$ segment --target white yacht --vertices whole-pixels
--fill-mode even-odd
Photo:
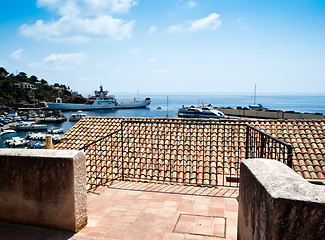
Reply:
[[[204,107],[206,106],[198,107],[184,107],[184,106],[178,110],[178,117],[189,118],[227,118],[227,116],[223,113],[220,111],[216,110],[212,107]]]

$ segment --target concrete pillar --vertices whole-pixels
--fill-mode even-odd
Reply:
[[[50,135],[46,135],[45,140],[46,144],[45,148],[48,149],[54,149],[53,141],[52,140],[52,136]]]
[[[59,150],[10,149],[0,149],[0,220],[10,222],[44,227],[75,232],[77,232],[87,224],[87,206],[86,173],[85,155],[82,151]]]
[[[300,239],[304,240],[315,239],[325,239],[325,186],[314,185],[302,178],[291,169],[280,162],[274,160],[262,159],[250,159],[241,161],[240,176],[239,207],[238,218],[238,239],[243,240],[258,239],[275,240],[295,240]]]

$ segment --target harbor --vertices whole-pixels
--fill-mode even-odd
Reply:
[[[168,95],[168,104],[166,95],[159,95],[151,94],[151,102],[150,106],[146,108],[130,109],[88,110],[84,110],[81,112],[84,116],[103,117],[139,117],[162,118],[169,117],[176,118],[179,110],[183,106],[189,106],[201,104],[210,104],[217,109],[229,117],[244,118],[253,119],[251,118],[270,119],[282,118],[293,119],[324,119],[325,108],[324,104],[325,100],[325,96],[316,96],[312,97],[308,96],[260,96],[260,100],[264,106],[270,109],[281,109],[279,110],[248,110],[249,100],[249,96],[237,95],[207,95],[203,96],[198,94],[192,95],[172,94]],[[7,147],[4,142],[15,137],[20,137],[26,139],[28,134],[40,132],[45,135],[49,129],[62,129],[62,134],[68,131],[77,122],[68,120],[81,113],[77,111],[72,111],[56,112],[56,116],[52,111],[51,115],[47,115],[48,110],[38,111],[38,114],[29,114],[28,122],[36,122],[41,125],[47,125],[43,130],[18,130],[10,126],[17,125],[19,121],[8,123],[2,126],[3,130],[12,130],[16,132],[1,134],[0,139],[0,148]],[[123,101],[129,99],[131,95],[125,94],[121,94],[117,97]],[[306,105],[301,105],[302,98]],[[281,104],[281,102],[286,102],[286,105]],[[237,107],[240,103],[243,107]]]

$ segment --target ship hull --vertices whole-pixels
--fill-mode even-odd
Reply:
[[[112,109],[123,109],[140,108],[144,108],[150,105],[150,101],[136,101],[134,102],[123,102],[115,104],[96,105],[94,104],[91,105],[87,104],[79,104],[59,103],[47,103],[50,110],[67,110],[65,111],[74,110],[91,110]]]
[[[183,118],[215,118],[217,119],[224,118],[226,117],[222,117],[213,115],[197,114],[186,114],[178,113],[178,117]]]

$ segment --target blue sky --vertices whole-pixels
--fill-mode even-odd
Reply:
[[[0,65],[12,73],[23,71],[29,76],[34,75],[51,83],[62,83],[84,94],[93,92],[100,84],[112,92],[150,92],[154,93],[179,92],[232,93],[252,93],[255,83],[260,93],[305,93],[316,94],[325,93],[325,0],[144,0],[2,0],[2,12],[0,16],[1,43],[0,48]]]

